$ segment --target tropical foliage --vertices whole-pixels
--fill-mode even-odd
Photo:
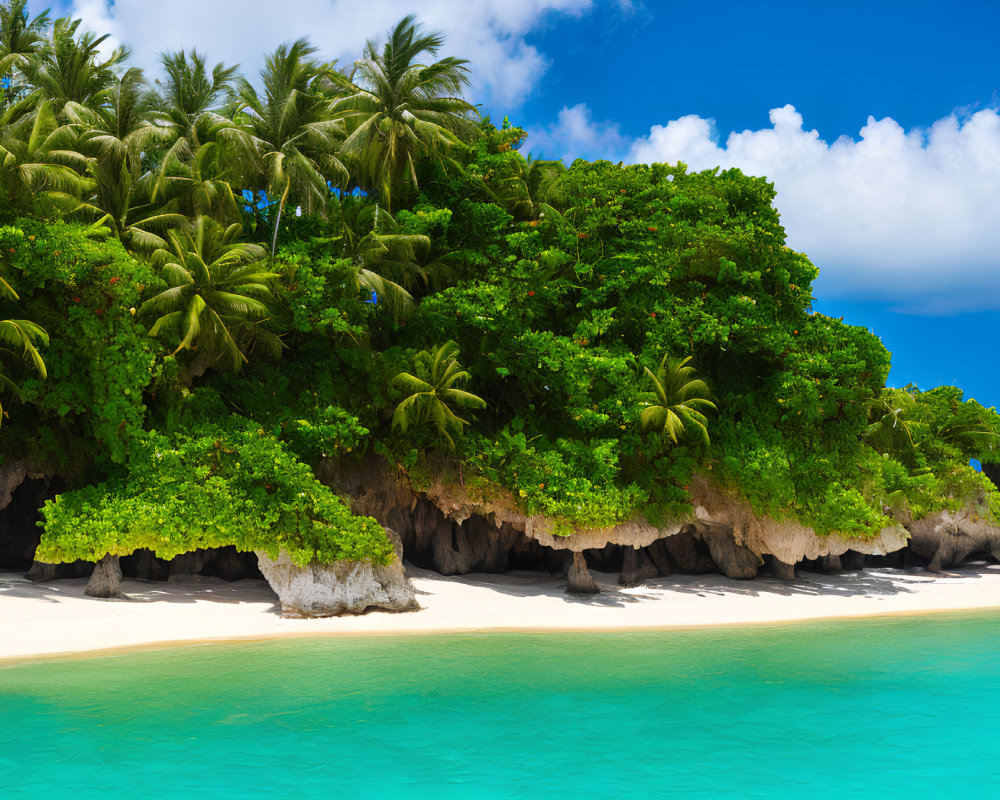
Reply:
[[[350,80],[343,84],[349,94],[338,99],[336,108],[343,114],[351,129],[343,144],[343,152],[352,160],[357,174],[367,188],[380,193],[391,209],[391,187],[404,175],[418,188],[416,162],[421,156],[442,154],[461,140],[469,141],[479,133],[474,122],[475,108],[458,95],[468,83],[466,60],[449,57],[425,66],[415,62],[423,54],[436,55],[443,42],[442,35],[422,32],[412,15],[401,20],[389,34],[380,53],[376,42],[366,43],[363,57],[356,62]]]
[[[202,362],[202,371],[222,359],[232,370],[239,370],[247,358],[244,351],[252,344],[262,344],[273,354],[281,347],[277,337],[259,324],[270,316],[266,300],[271,299],[271,290],[268,285],[278,275],[267,271],[264,265],[265,253],[259,246],[237,241],[241,228],[237,222],[223,230],[219,224],[207,217],[197,217],[189,230],[175,230],[170,232],[170,247],[153,253],[153,263],[159,265],[168,287],[144,303],[141,310],[156,316],[149,334],[155,336],[165,329],[181,340],[173,354],[183,350],[197,350]]]
[[[676,445],[684,434],[693,428],[707,445],[709,441],[705,411],[716,410],[715,404],[705,396],[710,392],[704,381],[692,377],[695,368],[686,365],[692,358],[674,359],[664,356],[655,373],[644,366],[644,371],[652,386],[652,391],[643,404],[640,420],[643,430],[652,430],[669,437]]]
[[[42,379],[46,378],[46,370],[44,362],[38,350],[39,345],[43,346],[48,344],[48,337],[45,331],[36,324],[28,320],[18,319],[0,319],[0,398],[3,392],[9,392],[16,395],[20,390],[4,364],[5,359],[29,363]],[[19,299],[16,293],[4,279],[0,276],[0,299],[5,298],[15,300]],[[4,414],[2,405],[0,405],[0,425]]]
[[[392,423],[393,429],[402,432],[425,425],[430,426],[450,449],[455,449],[452,434],[458,435],[468,423],[457,415],[453,408],[483,408],[487,405],[482,398],[458,387],[468,381],[470,374],[462,369],[458,361],[459,352],[458,346],[450,341],[433,350],[420,351],[413,357],[414,373],[401,372],[395,376],[394,384],[410,394],[398,404],[393,414]]]
[[[550,518],[561,535],[642,515],[651,520],[691,518],[693,477],[742,495],[758,512],[857,537],[970,499],[992,514],[1000,499],[969,459],[995,460],[1000,418],[954,389],[885,389],[890,357],[875,335],[811,311],[814,265],[786,246],[770,183],[735,170],[691,172],[683,165],[564,164],[523,156],[524,130],[479,119],[466,97],[467,63],[438,56],[443,40],[406,17],[348,67],[325,63],[305,39],[275,48],[255,85],[195,50],[162,54],[163,77],[153,82],[75,20],[29,16],[24,0],[0,0],[0,370],[4,407],[0,461],[25,457],[64,479],[68,489],[46,507],[41,557],[60,561],[149,548],[162,555],[219,544],[271,551],[284,546],[299,561],[389,557],[388,541],[371,521],[355,515],[316,478],[325,459],[381,455],[419,481],[432,464],[456,464],[469,490],[491,493]]]

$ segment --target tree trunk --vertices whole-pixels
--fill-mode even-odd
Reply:
[[[276,252],[276,247],[282,214],[285,206],[290,189],[290,174],[286,179],[286,186],[283,192],[280,200],[278,213],[276,218],[272,243],[271,258],[272,262]]]

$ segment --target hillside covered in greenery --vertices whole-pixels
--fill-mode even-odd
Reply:
[[[524,130],[483,120],[461,96],[468,79],[465,61],[436,57],[441,39],[406,19],[346,67],[321,62],[305,39],[276,48],[259,75],[246,77],[193,51],[162,54],[163,78],[151,84],[122,49],[102,55],[103,40],[69,19],[30,18],[22,0],[0,3],[0,465],[23,459],[66,481],[67,490],[46,505],[39,560],[57,562],[151,549],[164,558],[209,545],[290,552],[296,561],[388,560],[392,550],[382,530],[316,479],[319,461],[377,452],[404,471],[418,488],[438,464],[471,492],[511,498],[525,513],[546,516],[558,534],[616,525],[640,514],[652,523],[693,517],[690,484],[695,475],[749,501],[757,514],[797,520],[823,534],[870,537],[887,525],[972,502],[991,515],[1000,499],[968,459],[993,460],[1000,418],[949,386],[928,391],[885,389],[890,357],[874,334],[810,311],[816,267],[786,246],[770,182],[735,170],[692,173],[683,166],[540,161],[527,156]]]

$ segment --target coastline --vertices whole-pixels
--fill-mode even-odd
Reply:
[[[805,572],[788,582],[767,578],[736,582],[719,575],[674,575],[649,581],[628,590],[616,586],[616,575],[594,572],[602,594],[583,596],[565,594],[565,580],[538,573],[476,574],[448,577],[407,565],[422,611],[400,614],[377,612],[351,617],[300,619],[282,617],[275,595],[264,581],[246,580],[228,583],[219,579],[187,576],[164,583],[124,580],[121,587],[130,600],[97,600],[83,595],[86,579],[70,579],[36,584],[15,573],[0,573],[0,665],[43,657],[110,654],[124,650],[165,648],[200,643],[312,636],[407,635],[488,632],[566,632],[662,630],[956,611],[973,611],[1000,608],[1000,564],[974,563],[946,574],[884,568],[827,575]]]

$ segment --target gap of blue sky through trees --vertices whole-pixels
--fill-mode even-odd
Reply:
[[[702,0],[698,2],[599,0],[427,0],[423,1],[288,0],[279,6],[260,0],[175,0],[167,4],[140,0],[74,0],[60,3],[32,2],[32,10],[81,16],[90,27],[134,48],[132,61],[156,78],[159,51],[196,47],[213,62],[238,63],[250,78],[275,44],[307,35],[326,57],[350,65],[364,39],[379,37],[407,12],[449,37],[445,54],[470,58],[473,75],[471,98],[498,123],[505,116],[530,132],[524,150],[543,157],[685,162],[695,169],[732,166],[772,179],[791,247],[806,252],[820,268],[815,309],[874,330],[894,355],[890,386],[956,384],[985,405],[1000,405],[1000,386],[992,347],[1000,327],[1000,63],[996,42],[1000,4],[989,0],[809,3],[792,0]]]

